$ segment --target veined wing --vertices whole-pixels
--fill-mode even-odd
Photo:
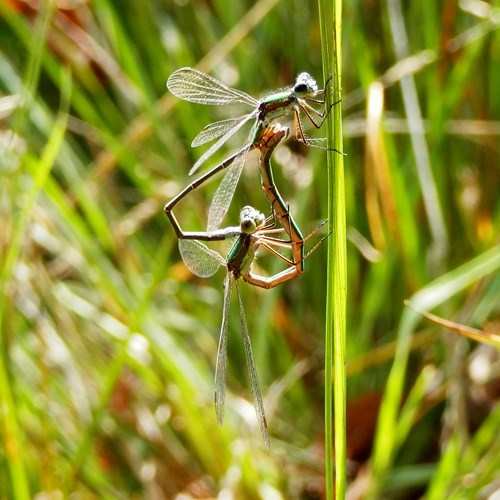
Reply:
[[[208,215],[207,231],[217,230],[222,222],[227,212],[235,191],[245,163],[247,152],[253,147],[250,145],[240,152],[229,167],[217,189],[211,204]]]
[[[326,144],[327,140],[327,138],[326,137],[322,138],[318,138],[306,137],[307,143],[312,143],[313,147],[314,146],[321,144]]]
[[[230,272],[228,272],[225,279],[224,286],[224,301],[222,321],[218,347],[216,364],[215,379],[215,404],[216,414],[219,425],[223,424],[224,417],[225,397],[226,374],[227,356],[227,346],[228,324],[230,304],[232,289],[232,276]]]
[[[248,115],[245,115],[235,118],[226,119],[209,124],[202,129],[194,139],[191,144],[191,147],[196,147],[202,145],[215,139],[225,134],[229,131],[234,127],[238,125],[240,121],[246,119]]]
[[[237,103],[241,103],[256,107],[259,101],[242,91],[227,86],[218,80],[201,71],[188,67],[184,67],[171,74],[167,82],[167,87],[172,94],[181,99],[191,102],[209,105],[227,105]]]
[[[246,115],[242,118],[240,122],[230,129],[214,144],[201,156],[193,166],[189,172],[189,175],[191,175],[211,156],[241,128],[246,123],[251,119],[257,115],[259,109],[255,109],[255,111]]]
[[[212,276],[218,270],[220,266],[225,266],[226,262],[219,253],[210,249],[202,243],[196,240],[190,240],[180,239],[178,244],[181,256],[185,264],[192,273],[200,277],[205,278]]]
[[[240,294],[238,283],[236,280],[235,284],[238,298],[240,313],[240,321],[244,348],[251,389],[253,397],[256,414],[259,425],[266,447],[270,449],[270,441],[264,407],[256,369],[247,325],[243,305]]]

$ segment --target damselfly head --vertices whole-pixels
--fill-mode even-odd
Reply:
[[[263,214],[254,208],[250,206],[245,206],[240,213],[240,228],[242,233],[247,234],[253,234],[258,228],[264,224],[265,218]]]
[[[306,97],[317,92],[318,92],[318,86],[315,79],[307,72],[301,72],[297,77],[293,89],[295,94],[299,97]]]

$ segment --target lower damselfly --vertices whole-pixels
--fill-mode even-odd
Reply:
[[[222,266],[226,267],[227,271],[224,283],[224,302],[217,356],[215,379],[215,406],[218,423],[222,425],[224,416],[227,354],[228,321],[233,282],[237,292],[242,336],[247,366],[257,419],[265,444],[269,449],[270,443],[266,418],[246,320],[238,283],[240,278],[253,285],[265,288],[272,288],[297,275],[295,271],[297,263],[281,254],[280,250],[285,248],[292,249],[293,237],[297,237],[297,233],[292,232],[292,240],[282,240],[276,236],[284,231],[283,227],[277,229],[274,215],[267,218],[253,207],[245,206],[240,213],[240,225],[211,232],[197,232],[197,239],[189,239],[196,233],[182,233],[188,238],[179,240],[179,247],[182,259],[186,265],[194,274],[205,278],[213,275]],[[252,271],[252,265],[259,249],[265,249],[288,264],[288,268],[271,276],[263,276]],[[227,239],[232,237],[236,237],[225,259],[217,252],[209,248],[199,240],[210,241]],[[304,258],[317,248],[320,240]]]

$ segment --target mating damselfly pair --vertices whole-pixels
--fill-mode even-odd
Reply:
[[[274,149],[289,134],[289,129],[277,124],[277,120],[287,115],[293,115],[294,138],[307,145],[316,145],[317,139],[307,138],[303,131],[301,113],[317,128],[321,126],[328,111],[325,107],[325,89],[319,89],[314,79],[307,73],[299,73],[294,85],[257,100],[241,91],[229,87],[209,75],[192,68],[183,68],[174,72],[167,81],[167,87],[176,97],[191,102],[210,105],[246,104],[254,108],[251,112],[237,118],[232,118],[209,124],[196,136],[191,145],[198,146],[218,139],[199,159],[190,170],[191,175],[249,121],[254,121],[245,144],[235,153],[192,182],[164,206],[179,241],[180,253],[187,267],[196,275],[206,277],[213,275],[221,265],[227,268],[224,290],[224,304],[215,375],[215,403],[218,422],[222,425],[224,412],[228,314],[233,281],[236,287],[239,304],[241,328],[251,387],[258,421],[265,443],[269,448],[269,437],[260,388],[238,284],[239,278],[255,286],[271,288],[303,273],[305,259],[319,243],[305,255],[304,238],[275,184],[270,161]],[[248,153],[254,149],[259,151],[259,169],[262,187],[271,207],[271,214],[267,217],[254,208],[246,206],[240,211],[240,225],[220,228],[232,199]],[[174,207],[188,194],[202,185],[216,174],[228,169],[215,194],[208,215],[206,231],[183,231],[173,212]],[[252,264],[258,250],[263,250],[286,262],[287,268],[271,276],[263,276],[252,272]],[[235,239],[225,259],[218,253],[208,248],[202,241],[217,241]],[[282,254],[283,249],[290,250],[290,259]]]

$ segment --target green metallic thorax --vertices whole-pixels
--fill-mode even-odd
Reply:
[[[297,99],[295,95],[288,90],[279,93],[273,94],[262,101],[259,106],[258,122],[268,124],[284,115],[288,114],[293,107],[297,105]]]
[[[252,135],[252,141],[254,144],[259,143],[260,138],[271,122],[289,113],[297,104],[297,97],[289,89],[281,92],[275,93],[262,100],[259,105],[257,118]]]
[[[234,242],[229,251],[227,258],[227,264],[228,270],[232,272],[235,279],[239,278],[243,275],[248,274],[251,265],[255,257],[256,248],[251,234],[241,234]]]

